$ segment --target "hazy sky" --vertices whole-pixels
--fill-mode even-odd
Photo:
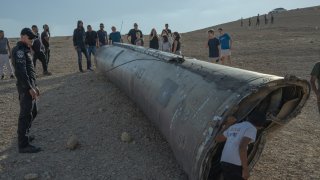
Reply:
[[[134,1],[128,0],[89,0],[85,1],[81,0],[33,0],[29,1],[7,0],[1,0],[0,21],[0,29],[4,30],[7,37],[18,37],[22,28],[36,24],[42,32],[42,25],[46,23],[50,28],[52,36],[63,36],[72,35],[74,29],[76,25],[77,20],[83,20],[85,26],[91,24],[95,31],[97,30],[101,21],[105,24],[105,29],[109,34],[111,25],[115,25],[122,34],[126,33],[133,27],[133,23],[137,22],[144,34],[149,34],[153,27],[159,31],[163,28],[165,23],[169,23],[170,28],[174,31],[183,32],[191,31],[223,23],[257,15],[258,13],[264,14],[275,8],[282,7],[288,9],[293,9],[320,5],[320,0],[185,0],[181,1],[173,0],[163,0],[159,1],[143,0],[138,0]]]

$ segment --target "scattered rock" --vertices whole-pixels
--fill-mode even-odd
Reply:
[[[24,177],[25,180],[35,180],[39,178],[38,174],[34,173],[29,173],[31,174],[26,174]]]
[[[67,148],[71,150],[75,150],[79,145],[79,143],[78,138],[74,135],[73,135],[68,139],[67,144]]]
[[[314,43],[314,41],[310,41],[310,43]]]
[[[103,112],[105,110],[103,108],[99,108],[98,110],[99,112]]]
[[[130,143],[132,140],[131,136],[126,132],[123,132],[121,136],[121,140],[124,142]]]

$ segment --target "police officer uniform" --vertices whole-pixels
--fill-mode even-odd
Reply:
[[[31,125],[32,121],[35,117],[37,113],[35,100],[32,97],[29,90],[36,89],[36,84],[35,73],[30,52],[28,45],[21,41],[19,41],[12,51],[12,62],[15,70],[15,74],[17,81],[17,87],[19,95],[20,108],[20,112],[18,122],[18,131],[17,129],[18,137],[18,147],[20,153],[35,153],[40,151],[41,149],[36,147],[29,144],[29,140],[27,134]],[[30,28],[25,28],[21,31],[21,35],[27,35],[30,40],[36,37],[33,33]]]

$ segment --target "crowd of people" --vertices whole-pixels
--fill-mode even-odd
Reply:
[[[270,23],[270,24],[274,24],[274,17],[272,13],[269,15],[265,14],[264,17],[264,24],[267,25]],[[256,17],[256,21],[255,25],[256,27],[260,27],[260,15],[259,13]],[[248,18],[248,27],[251,27],[252,23],[251,18],[252,17]],[[242,17],[240,21],[240,26],[242,27],[244,26],[244,22]]]
[[[108,35],[107,31],[104,30],[104,25],[102,22],[100,25],[100,30],[96,31],[92,30],[91,25],[87,25],[87,30],[86,32],[83,26],[83,22],[79,20],[73,34],[73,45],[77,52],[78,56],[78,64],[80,72],[84,72],[82,66],[82,55],[86,56],[87,64],[87,71],[93,71],[91,64],[91,55],[95,55],[96,49],[102,46],[107,45],[111,45],[116,42],[124,42],[122,38],[121,33],[117,31],[115,26],[111,27],[112,32]],[[209,50],[209,61],[213,63],[221,62],[221,64],[226,65],[232,65],[231,60],[231,55],[232,39],[229,34],[224,32],[222,28],[218,28],[219,36],[216,37],[213,29],[208,31],[208,41],[206,46]],[[150,48],[179,55],[182,55],[181,44],[181,35],[177,32],[172,32],[168,24],[167,23],[159,36],[156,29],[152,28],[150,33],[148,37],[149,43],[149,48]],[[134,22],[133,28],[129,30],[126,36],[127,43],[134,45],[141,46],[145,46],[145,39],[142,31],[138,28],[138,24]]]
[[[85,31],[83,23],[80,19],[77,24],[77,28],[74,30],[73,37],[73,45],[77,52],[78,56],[78,64],[80,72],[84,72],[82,65],[82,55],[86,56],[87,64],[87,71],[93,71],[91,64],[91,55],[95,55],[96,49],[102,46],[107,45],[111,45],[116,42],[119,43],[123,43],[124,42],[122,38],[121,33],[117,31],[115,26],[110,27],[112,32],[109,35],[104,29],[104,24],[102,23],[100,24],[100,28],[98,31],[94,31],[91,26],[92,25],[87,25],[87,31]],[[165,27],[162,31],[160,37],[154,27],[149,34],[149,48],[151,48],[180,55],[182,55],[181,49],[180,34],[177,32],[173,32],[169,29],[169,25],[165,23]],[[134,22],[133,28],[129,30],[126,36],[127,43],[134,45],[141,46],[145,46],[145,40],[142,31],[138,28],[138,24]]]

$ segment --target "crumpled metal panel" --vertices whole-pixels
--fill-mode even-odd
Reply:
[[[206,179],[208,172],[208,164],[212,155],[212,150],[216,145],[214,138],[221,128],[221,125],[224,119],[238,110],[238,117],[244,117],[264,99],[270,93],[286,86],[299,86],[304,90],[296,109],[290,109],[289,114],[282,118],[287,122],[299,112],[303,106],[309,95],[310,89],[306,81],[295,78],[286,78],[249,71],[210,63],[159,51],[131,45],[121,44],[117,44],[112,46],[102,46],[97,52],[96,56],[97,66],[100,71],[130,97],[142,110],[146,115],[158,128],[169,143],[177,160],[188,175],[190,179]],[[251,161],[255,163],[261,152],[261,150],[251,154]],[[279,104],[279,95],[276,92],[271,104]],[[257,144],[255,149],[263,149],[263,144]],[[264,132],[259,139],[264,139]],[[286,105],[291,107],[293,103]]]

